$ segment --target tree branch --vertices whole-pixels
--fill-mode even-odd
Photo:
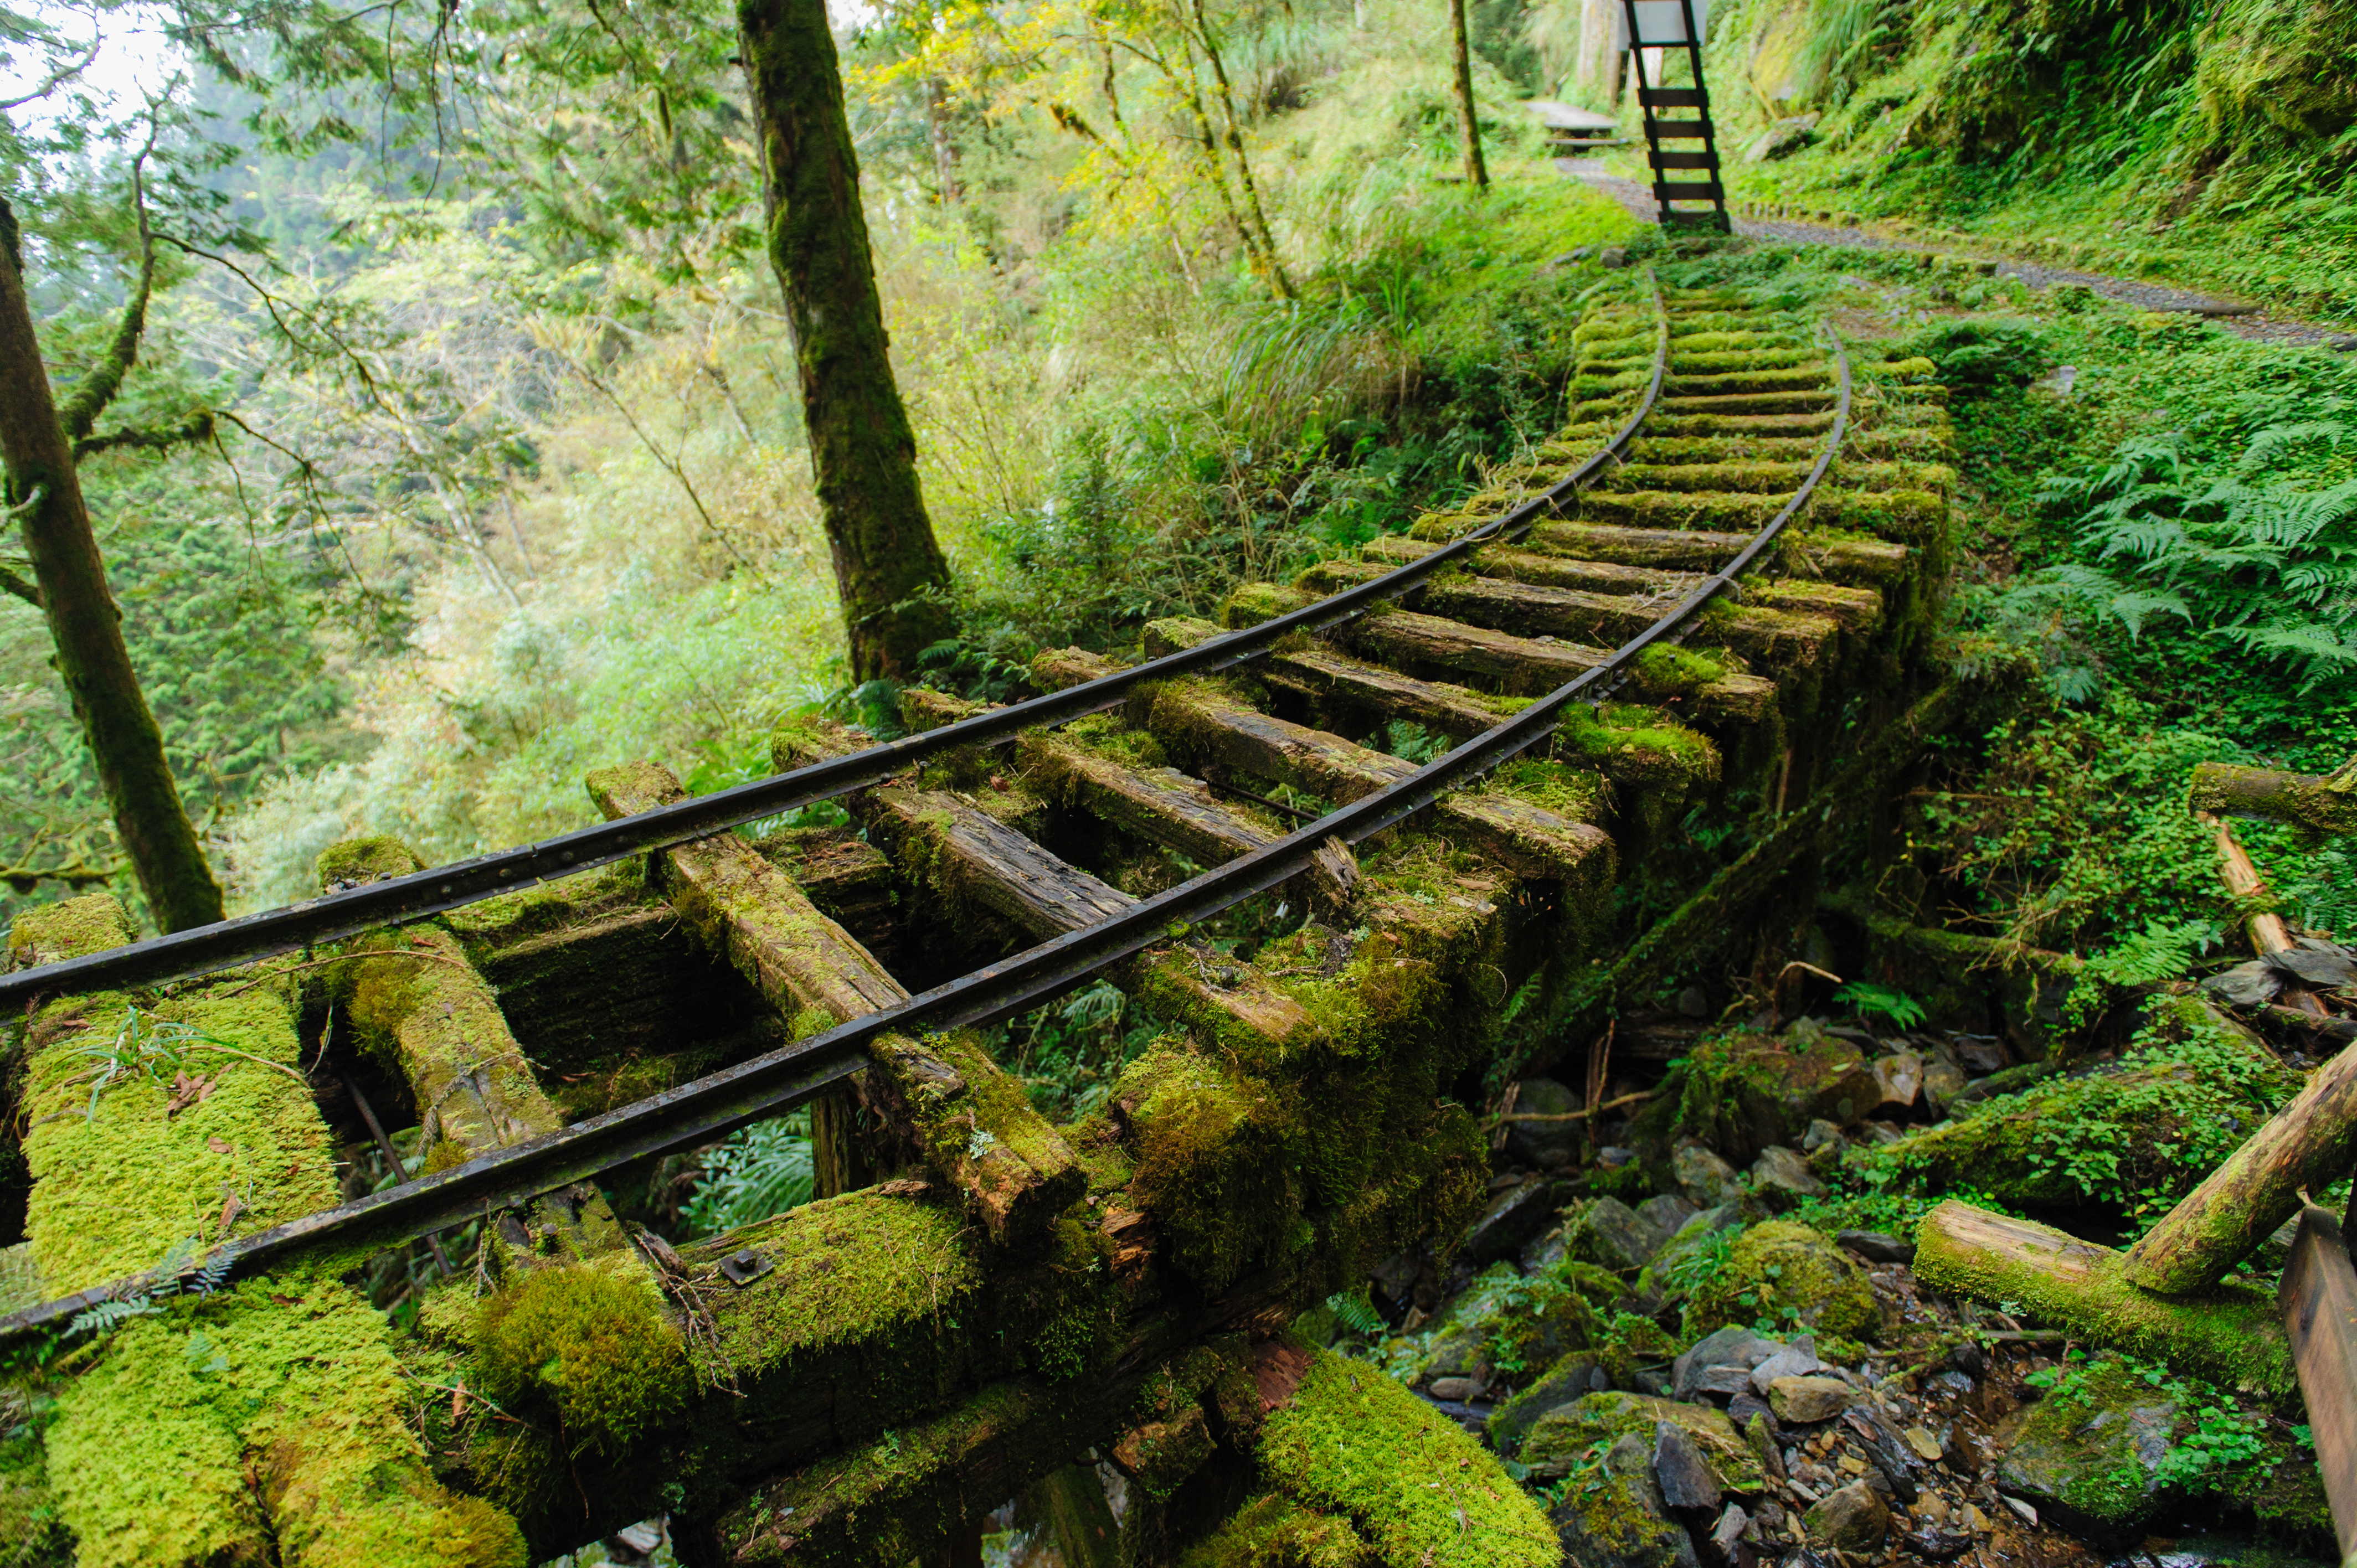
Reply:
[[[37,585],[4,567],[0,567],[0,589],[31,605],[38,609],[46,609],[45,600]]]
[[[92,436],[81,436],[74,442],[74,454],[77,461],[104,451],[123,449],[163,451],[178,445],[210,441],[215,435],[216,416],[212,411],[203,410],[192,414],[182,424],[158,429],[125,429]]]
[[[160,119],[151,111],[149,137],[131,164],[131,190],[141,245],[139,279],[106,356],[86,375],[59,413],[68,437],[79,445],[116,394],[134,363],[144,331],[155,273],[155,243],[144,197],[143,166],[155,147]]]

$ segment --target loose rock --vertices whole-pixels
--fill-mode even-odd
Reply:
[[[1616,1441],[1602,1459],[1596,1486],[1571,1488],[1549,1514],[1568,1561],[1591,1568],[1701,1568],[1688,1530],[1669,1517],[1659,1490],[1652,1479],[1650,1444],[1633,1432]]]
[[[1701,1209],[1739,1203],[1745,1193],[1736,1170],[1708,1148],[1698,1144],[1690,1144],[1676,1151],[1672,1163],[1672,1175],[1685,1197]]]
[[[1781,1420],[1805,1424],[1830,1420],[1848,1408],[1856,1394],[1849,1385],[1837,1379],[1817,1376],[1794,1376],[1777,1379],[1768,1386],[1767,1396],[1770,1405]]]
[[[1888,1508],[1871,1486],[1862,1480],[1843,1487],[1826,1496],[1803,1516],[1808,1535],[1825,1545],[1847,1552],[1872,1552],[1879,1548],[1889,1532],[1891,1518]]]
[[[1883,1232],[1853,1230],[1837,1232],[1836,1239],[1839,1245],[1872,1262],[1893,1264],[1911,1264],[1916,1250],[1912,1241],[1900,1239]]]
[[[1665,1503],[1673,1509],[1716,1513],[1724,1497],[1719,1480],[1684,1426],[1665,1419],[1656,1423],[1653,1458],[1655,1477]]]
[[[1517,1122],[1509,1123],[1504,1154],[1511,1159],[1527,1166],[1551,1166],[1572,1159],[1583,1146],[1587,1135],[1584,1123],[1574,1122]],[[1581,1099],[1575,1091],[1556,1079],[1534,1078],[1521,1079],[1513,1108],[1517,1113],[1558,1115],[1581,1109]]]
[[[1762,1191],[1796,1197],[1824,1196],[1827,1190],[1800,1153],[1791,1148],[1779,1145],[1764,1149],[1752,1166],[1750,1173],[1755,1187]]]

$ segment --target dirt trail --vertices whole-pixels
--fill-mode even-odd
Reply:
[[[2357,350],[2357,335],[2336,332],[2310,322],[2279,317],[2218,295],[2137,280],[1997,257],[1997,275],[2017,276],[2034,288],[2079,284],[2104,296],[2155,311],[2181,311],[2209,317],[2228,331],[2248,339],[2298,346],[2324,346],[2345,351]],[[1865,231],[1781,220],[1735,219],[1734,229],[1738,236],[1780,242],[1921,252],[1928,248]],[[1557,170],[1618,200],[1642,222],[1656,221],[1656,205],[1650,188],[1638,180],[1615,176],[1583,159],[1559,158],[1554,161]]]

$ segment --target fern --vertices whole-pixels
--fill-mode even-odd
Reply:
[[[717,1233],[809,1203],[815,1187],[807,1111],[745,1127],[703,1155],[704,1177],[683,1209],[683,1219],[699,1233]]]
[[[2235,461],[2223,470],[2195,461],[2181,433],[2121,443],[2106,466],[2093,473],[2051,480],[2041,494],[2048,502],[2077,512],[2081,561],[2050,568],[2040,579],[2136,639],[2169,622],[2297,673],[2303,691],[2357,672],[2357,482],[2343,447],[2357,450],[2357,403],[2325,397],[2298,418],[2265,424],[2251,434]]]
[[[1385,1321],[1372,1305],[1365,1285],[1356,1289],[1334,1294],[1327,1298],[1326,1305],[1334,1314],[1337,1322],[1347,1330],[1364,1336],[1380,1335],[1387,1326]]]
[[[110,1332],[133,1317],[156,1314],[163,1310],[146,1294],[143,1293],[130,1296],[104,1301],[76,1315],[69,1323],[68,1335],[102,1334]]]
[[[1925,1021],[1927,1015],[1921,1004],[1902,992],[1861,982],[1846,984],[1834,993],[1833,1001],[1851,1006],[1861,1018],[1884,1017],[1900,1030],[1915,1028]]]

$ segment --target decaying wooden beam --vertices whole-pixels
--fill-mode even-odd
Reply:
[[[2221,877],[2232,897],[2248,907],[2267,896],[2266,882],[2233,834],[2232,825],[2214,816],[2197,812],[2197,821],[2213,829]],[[2261,957],[2291,950],[2296,945],[2286,922],[2276,914],[2254,908],[2244,922],[2254,950]],[[2287,978],[2281,996],[2283,1004],[2315,1018],[2324,1018],[2330,1012],[2311,992]]]
[[[1091,749],[1084,739],[1070,735],[1026,734],[1017,743],[1017,756],[1028,786],[1065,803],[1083,806],[1092,815],[1141,839],[1171,849],[1201,865],[1215,865],[1272,842],[1283,835],[1213,795],[1204,783],[1168,767],[1135,768]]]
[[[445,1489],[406,1420],[411,1391],[384,1316],[331,1272],[300,1266],[215,1295],[198,1315],[156,1311],[73,1348],[83,1368],[55,1390],[55,1407],[28,1439],[44,1445],[56,1516],[79,1541],[80,1562],[191,1568],[222,1563],[398,1561],[421,1539],[447,1543],[453,1568],[488,1568],[522,1560],[516,1523],[490,1505]],[[35,1179],[27,1224],[43,1295],[80,1290],[317,1210],[338,1201],[333,1141],[312,1100],[290,1004],[302,976],[280,962],[178,988],[168,997],[113,993],[59,998],[28,1020],[25,1148]],[[21,914],[9,930],[8,957],[49,962],[129,942],[134,929],[112,897],[89,894]],[[200,1380],[227,1370],[234,1355],[235,1397],[205,1398]],[[199,1390],[165,1403],[157,1389]]]
[[[1936,1289],[1988,1302],[2013,1302],[2040,1320],[2066,1327],[2083,1341],[2164,1359],[2225,1385],[2287,1392],[2295,1381],[2289,1345],[2270,1300],[2254,1288],[2226,1283],[2206,1294],[2164,1297],[2141,1289],[2127,1279],[2124,1254],[2035,1222],[2001,1216],[1951,1199],[1935,1208],[1918,1227],[1915,1270],[1920,1280]]]
[[[888,1036],[871,1052],[899,1091],[889,1102],[908,1115],[909,1133],[945,1179],[962,1193],[995,1240],[1009,1245],[1030,1245],[1077,1196],[1077,1164],[1071,1150],[980,1049],[955,1037],[920,1042]],[[802,1035],[902,1002],[909,993],[850,936],[817,911],[791,881],[733,834],[722,833],[666,851],[673,904],[715,948],[726,951]],[[675,779],[651,763],[591,774],[589,790],[611,817],[630,814],[682,796]],[[844,1106],[813,1113],[813,1130],[830,1134],[827,1146],[813,1152],[836,1182],[856,1179],[857,1168],[847,1144]]]
[[[1161,685],[1144,697],[1144,723],[1182,763],[1198,759],[1289,784],[1330,800],[1355,800],[1415,771],[1415,764],[1263,713],[1206,682],[1180,680]],[[1611,838],[1595,826],[1494,791],[1448,797],[1434,807],[1434,817],[1443,832],[1459,832],[1521,875],[1590,889],[1610,876],[1614,852]]]
[[[2351,1046],[2314,1070],[2301,1092],[2259,1129],[2131,1248],[2126,1257],[2126,1277],[2147,1289],[2170,1294],[2204,1290],[2222,1278],[2301,1208],[2301,1190],[2321,1191],[2335,1183],[2357,1162],[2357,1046]]]
[[[2314,1449],[2334,1521],[2340,1556],[2345,1563],[2357,1554],[2357,1276],[2341,1226],[2328,1211],[2310,1203],[2302,1209],[2298,1235],[2279,1283],[2277,1298],[2309,1417]]]

